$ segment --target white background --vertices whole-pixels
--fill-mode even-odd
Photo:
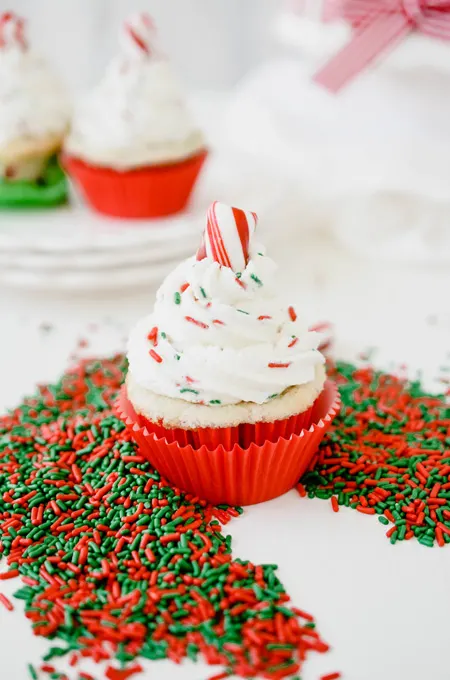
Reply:
[[[90,86],[97,81],[116,48],[118,31],[122,21],[134,10],[143,10],[150,12],[159,28],[164,46],[188,86],[218,89],[231,86],[265,55],[270,51],[270,24],[276,8],[280,6],[280,0],[63,0],[0,0],[0,11],[13,10],[27,17],[29,32],[33,45],[55,62],[71,90],[78,91]]]
[[[315,614],[320,632],[334,648],[329,654],[309,658],[302,680],[317,680],[320,674],[340,669],[345,680],[450,680],[448,649],[450,638],[450,547],[430,550],[412,542],[391,546],[377,520],[345,509],[334,515],[327,501],[302,499],[293,491],[280,499],[247,509],[243,516],[226,527],[233,535],[233,555],[259,562],[278,562],[279,574],[294,604]],[[353,357],[367,347],[379,347],[376,360],[388,368],[405,361],[413,372],[422,367],[428,379],[436,376],[439,366],[449,362],[450,339],[449,266],[369,261],[356,257],[316,231],[299,231],[301,220],[288,225],[275,217],[270,224],[261,225],[272,255],[281,264],[280,282],[299,302],[297,306],[311,322],[328,318],[336,323],[337,355]],[[279,2],[272,0],[159,0],[138,3],[122,0],[0,0],[0,10],[10,9],[27,14],[34,43],[56,61],[73,93],[95,83],[113,51],[118,22],[132,9],[145,7],[154,14],[167,47],[187,85],[213,89],[228,88],[271,50],[268,19]],[[34,294],[0,288],[1,350],[0,408],[12,407],[37,383],[58,378],[80,338],[90,336],[89,351],[107,354],[122,348],[130,326],[153,306],[154,288],[101,295]],[[0,608],[0,680],[26,680],[26,662],[37,665],[49,642],[35,638],[18,602],[12,615]],[[148,665],[147,677],[174,680],[203,680],[219,671],[202,665],[163,663]],[[12,593],[18,584],[1,582],[1,592]]]

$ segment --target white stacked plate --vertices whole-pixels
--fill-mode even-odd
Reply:
[[[3,213],[0,218],[0,283],[33,289],[74,290],[111,289],[150,283],[158,281],[179,261],[192,253],[201,232],[204,214],[183,214],[168,218],[142,222],[108,219],[94,214],[82,206],[74,205],[69,207],[42,212],[37,211]]]
[[[258,212],[261,220],[258,230],[264,243],[268,244],[274,236],[273,225],[286,227],[291,218],[285,198],[285,187],[282,178],[277,178],[245,160],[216,150],[211,156],[195,192],[190,210],[168,218],[139,221],[108,218],[94,213],[75,198],[69,206],[45,211],[0,211],[0,284],[34,290],[89,291],[109,290],[157,284],[178,262],[194,253],[200,241],[208,207],[212,200],[219,200]]]

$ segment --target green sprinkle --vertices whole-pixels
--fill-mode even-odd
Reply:
[[[262,282],[256,275],[252,273],[250,276],[251,279],[260,286],[264,285],[263,284]]]
[[[221,404],[221,400],[215,399],[212,400],[211,399],[209,403],[213,405],[219,405]]]
[[[237,309],[237,311],[243,314],[249,315],[249,312],[247,312],[241,309]]]
[[[203,297],[206,298],[207,298],[207,295],[203,287],[200,287],[200,291]]]
[[[28,667],[28,672],[32,680],[38,680],[38,677],[37,673],[32,664],[28,664],[27,669]]]
[[[192,388],[185,387],[180,389],[180,393],[190,393],[198,395],[199,393],[200,392]]]
[[[178,305],[181,303],[181,295],[178,291],[174,293],[174,302],[177,306]]]

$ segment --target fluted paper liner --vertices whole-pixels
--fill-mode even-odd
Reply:
[[[92,165],[65,152],[62,157],[63,165],[89,204],[98,212],[111,216],[127,218],[143,218],[162,217],[177,213],[185,207],[207,156],[207,150],[202,151],[182,161],[122,171]]]
[[[234,428],[206,428],[198,431],[199,446],[181,443],[173,438],[173,431],[158,427],[158,432],[152,431],[151,423],[137,414],[127,396],[126,386],[122,387],[115,406],[116,413],[125,423],[139,447],[141,453],[162,475],[176,486],[193,493],[213,503],[227,503],[233,505],[249,505],[272,499],[283,494],[293,487],[304,473],[314,465],[317,449],[340,407],[340,399],[338,389],[332,381],[327,380],[323,390],[310,409],[305,414],[273,423],[261,423],[262,429],[255,428],[257,440],[243,447],[238,443],[229,448]],[[204,439],[215,444],[213,449],[200,441]],[[309,422],[306,427],[298,424],[304,420]],[[292,431],[293,418],[296,429]],[[260,439],[264,430],[265,440]]]

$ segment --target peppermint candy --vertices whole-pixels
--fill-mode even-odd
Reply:
[[[18,48],[24,52],[28,47],[24,33],[25,20],[11,12],[6,12],[0,15],[0,49]]]
[[[207,223],[201,245],[197,252],[197,260],[201,260],[207,257],[217,262],[221,265],[231,268],[234,272],[241,272],[247,265],[249,258],[249,244],[256,227],[258,219],[256,213],[225,205],[216,201],[210,207],[207,214]]]
[[[156,40],[157,32],[156,27],[151,17],[145,12],[133,14],[124,24],[121,36],[121,44],[125,52],[132,57],[147,57],[154,56],[156,52]]]

